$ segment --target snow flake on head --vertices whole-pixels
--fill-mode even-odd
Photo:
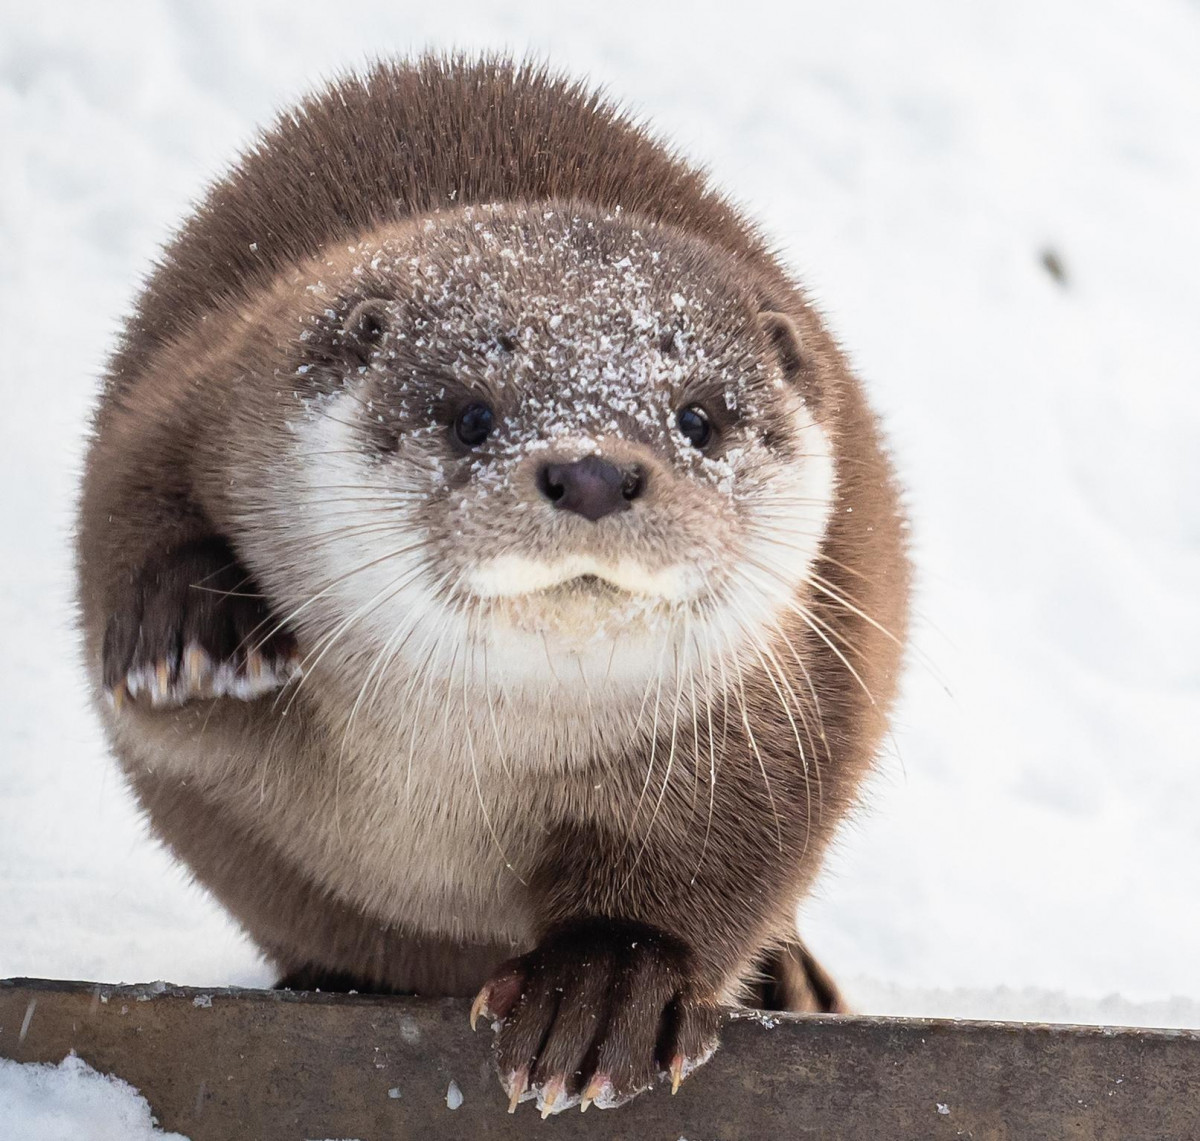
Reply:
[[[653,448],[667,461],[684,465],[728,493],[733,490],[734,451],[708,462],[674,428],[679,407],[696,399],[718,404],[722,411],[749,419],[772,388],[772,375],[755,350],[752,305],[708,247],[660,226],[637,225],[617,212],[602,215],[564,209],[484,205],[461,208],[449,216],[425,219],[417,229],[370,252],[365,265],[383,289],[398,295],[397,326],[375,371],[389,380],[376,395],[411,432],[422,422],[445,420],[447,404],[477,396],[496,405],[498,428],[486,454],[492,460],[553,448],[569,457],[600,451],[605,441],[621,439]]]

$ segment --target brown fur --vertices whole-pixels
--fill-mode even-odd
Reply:
[[[199,701],[168,709],[102,707],[117,754],[158,832],[294,982],[346,979],[381,989],[468,994],[493,976],[487,1007],[507,1020],[500,1060],[507,1079],[544,1088],[561,1071],[577,1095],[587,1075],[605,1076],[619,1097],[645,1085],[647,1071],[627,1037],[586,1064],[567,1030],[548,1036],[537,988],[583,986],[581,1009],[609,994],[659,994],[674,1012],[667,1057],[704,1055],[711,1003],[749,987],[763,1005],[840,1009],[836,989],[794,937],[794,908],[811,883],[834,827],[850,808],[878,747],[898,678],[909,578],[895,487],[873,416],[837,347],[751,225],[680,160],[596,96],[532,67],[428,60],[416,65],[384,65],[311,98],[272,129],[211,192],[152,274],[110,367],[87,468],[79,531],[80,594],[87,662],[98,696],[119,687],[130,660],[166,661],[190,640],[250,670],[243,646],[266,613],[282,613],[305,568],[263,556],[262,535],[246,533],[247,502],[269,504],[284,438],[277,376],[310,359],[317,375],[356,351],[350,335],[298,348],[296,319],[315,280],[326,280],[340,330],[357,243],[421,240],[410,220],[476,203],[560,203],[656,225],[669,257],[730,282],[769,315],[743,334],[796,379],[832,441],[837,494],[814,569],[820,586],[795,585],[816,626],[786,614],[772,651],[808,707],[804,762],[777,683],[763,667],[744,676],[747,717],[716,698],[707,705],[721,743],[712,826],[706,826],[708,761],[690,718],[673,728],[681,744],[676,775],[650,786],[655,821],[631,846],[628,822],[646,816],[647,742],[622,739],[619,721],[601,752],[555,763],[551,745],[530,746],[534,777],[480,794],[495,809],[519,888],[484,841],[480,850],[493,862],[453,915],[396,917],[380,885],[378,912],[361,905],[370,863],[313,878],[340,822],[337,802],[373,803],[367,771],[327,772],[339,749],[382,750],[385,722],[347,716],[355,697],[336,656],[280,699]],[[430,834],[429,859],[439,859],[437,815],[474,799],[467,779],[457,786],[430,784]],[[193,588],[217,581],[230,609],[221,644]],[[296,650],[288,629],[261,647],[266,668],[283,668]],[[301,810],[323,781],[341,781],[324,822]],[[597,962],[605,985],[580,982],[582,955]],[[570,716],[557,737],[571,753]],[[497,970],[502,959],[529,952],[515,967]],[[666,468],[652,487],[672,487]]]

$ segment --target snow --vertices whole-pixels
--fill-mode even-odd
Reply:
[[[0,974],[255,985],[272,981],[250,944],[148,837],[103,747],[83,694],[70,620],[71,572],[68,537],[83,428],[101,364],[158,243],[257,125],[323,75],[379,54],[429,45],[526,49],[602,82],[695,158],[761,221],[827,313],[885,414],[910,497],[920,581],[915,651],[890,750],[802,914],[804,934],[861,1010],[1200,1026],[1199,802],[1200,645],[1200,321],[1196,321],[1200,223],[1200,5],[1184,0],[932,0],[690,6],[624,1],[589,7],[473,0],[450,6],[364,0],[349,19],[312,0],[83,3],[0,8],[0,266],[0,324],[7,352],[0,388],[0,534],[7,536],[0,604],[6,651],[0,661],[0,904]]]
[[[71,1053],[58,1065],[33,1063],[21,1064],[0,1058],[0,1141],[188,1141],[181,1133],[163,1133],[157,1129],[148,1104],[138,1091],[117,1077],[99,1073]]]

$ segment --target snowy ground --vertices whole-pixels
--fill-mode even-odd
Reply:
[[[605,83],[679,143],[763,221],[826,310],[886,414],[911,498],[921,579],[918,645],[890,756],[804,913],[807,937],[867,1011],[1200,1025],[1200,446],[1200,4],[1187,0],[938,0],[663,5],[641,0],[595,4],[366,2],[340,8],[304,0],[20,4],[0,1],[0,328],[0,462],[3,577],[0,588],[0,974],[212,984],[269,982],[252,948],[146,837],[85,707],[70,622],[69,527],[83,425],[97,376],[148,260],[198,191],[269,114],[323,75],[372,55],[427,46],[526,48]],[[1040,262],[1050,248],[1066,269],[1059,285]]]
[[[0,1058],[0,1105],[5,1110],[0,1117],[0,1141],[188,1141],[179,1133],[164,1133],[157,1129],[146,1099],[121,1079],[98,1073],[79,1058],[71,1054],[57,1066],[45,1064],[20,1064]]]

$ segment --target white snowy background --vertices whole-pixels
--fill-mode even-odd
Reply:
[[[830,318],[885,416],[910,499],[920,580],[915,652],[891,748],[860,814],[845,830],[802,920],[810,942],[864,1011],[1200,1026],[1200,4],[1193,0],[801,0],[794,3],[512,2],[314,4],[311,0],[66,0],[44,5],[2,0],[0,25],[0,974],[218,985],[271,983],[252,946],[148,838],[87,709],[71,624],[71,524],[84,427],[103,362],[152,257],[204,186],[276,111],[323,77],[377,55],[430,48],[509,48],[601,82],[713,174],[767,229]],[[1050,248],[1066,269],[1062,285],[1040,263]]]

